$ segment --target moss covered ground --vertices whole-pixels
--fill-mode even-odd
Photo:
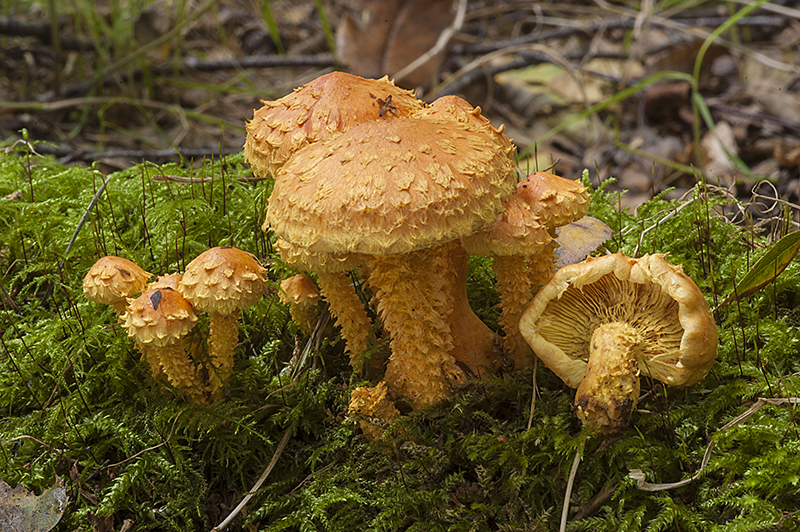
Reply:
[[[583,450],[572,493],[569,531],[800,530],[800,437],[793,403],[768,405],[730,428],[720,430],[761,398],[800,397],[800,324],[797,310],[800,269],[794,261],[777,279],[745,298],[720,306],[715,312],[720,334],[719,356],[709,376],[689,389],[670,389],[643,379],[641,400],[625,433],[611,439],[590,437],[571,412],[572,392],[540,364],[536,377],[538,392],[529,429],[533,368],[474,381],[450,403],[408,415],[387,428],[394,450],[368,443],[346,411],[350,390],[366,381],[351,372],[336,335],[323,336],[307,357],[298,357],[305,343],[275,292],[280,279],[295,273],[280,263],[261,227],[271,182],[254,180],[239,154],[190,166],[136,164],[108,176],[95,169],[62,165],[21,143],[0,153],[0,266],[3,304],[0,319],[0,477],[13,486],[20,483],[38,493],[61,480],[71,499],[57,530],[210,530],[224,519],[254,484],[274,455],[278,457],[268,479],[230,526],[230,530],[289,531],[525,531],[558,529],[568,474],[576,452]],[[270,270],[272,288],[264,299],[244,313],[233,375],[220,400],[210,406],[195,405],[152,376],[110,309],[84,300],[80,281],[93,262],[104,254],[124,255],[155,274],[181,271],[194,256],[214,245],[234,245],[255,254]],[[682,201],[652,200],[633,214],[617,212],[617,196],[595,190],[590,213],[616,230],[606,249],[630,254],[664,252],[698,283],[713,309],[770,247],[769,240],[728,221],[739,209],[700,185]],[[472,259],[468,291],[477,314],[496,328],[498,299],[487,260]],[[700,469],[709,443],[715,443],[704,470],[685,487],[643,492],[628,471],[641,469],[648,483],[668,483],[690,478]]]

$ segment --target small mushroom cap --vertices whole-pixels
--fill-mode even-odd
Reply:
[[[120,319],[129,336],[146,346],[164,347],[177,341],[188,333],[194,326],[197,318],[190,303],[176,291],[169,288],[157,288],[145,291],[139,298],[129,298],[127,310]]]
[[[589,206],[589,196],[586,188],[579,181],[569,180],[551,173],[538,171],[531,173],[528,177],[517,184],[516,195],[525,200],[531,207],[542,223],[552,229],[565,225],[582,217],[587,213]]]
[[[192,305],[198,312],[215,313],[226,315],[253,305],[263,296],[267,280],[267,270],[261,266],[251,254],[233,247],[224,246],[212,248],[202,253],[187,265],[183,278],[179,284],[178,290]]]
[[[462,245],[471,254],[488,256],[493,254],[502,256],[519,255],[532,255],[538,253],[549,243],[553,241],[547,227],[540,222],[539,218],[528,202],[514,193],[505,204],[505,210],[497,216],[496,222],[491,226],[462,239]]]
[[[98,260],[90,269],[83,281],[83,290],[86,297],[92,302],[109,305],[122,302],[128,297],[138,293],[145,287],[147,280],[152,274],[147,272],[130,260],[115,256],[107,256]]]
[[[293,303],[296,304],[308,304],[312,305],[316,303],[320,300],[320,291],[310,277],[305,274],[297,274],[282,281],[280,285],[279,297],[281,302],[285,304]]]
[[[295,245],[316,252],[351,252],[377,255],[408,252],[458,239],[494,222],[505,198],[510,194],[515,182],[511,150],[498,150],[491,138],[474,126],[449,120],[417,120],[406,117],[386,121],[363,123],[327,141],[311,144],[298,153],[281,169],[269,202],[266,222],[277,235]]]
[[[697,382],[710,370],[717,353],[718,335],[714,319],[700,290],[681,268],[667,262],[662,253],[634,259],[616,253],[594,258],[562,268],[540,290],[520,320],[520,332],[543,362],[568,385],[574,388],[578,386],[584,374],[593,332],[601,323],[624,322],[635,328],[642,337],[640,371],[671,386],[688,386]]]
[[[256,176],[264,177],[274,175],[292,154],[310,143],[326,139],[361,123],[409,115],[424,107],[423,103],[415,98],[413,91],[407,91],[396,86],[386,77],[379,80],[367,79],[342,72],[332,72],[318,78],[275,101],[261,101],[265,106],[254,112],[254,119],[247,124],[247,137],[244,149],[244,157],[251,165]]]
[[[183,275],[179,273],[170,274],[161,276],[158,276],[157,280],[148,284],[145,289],[151,290],[159,288],[169,288],[173,290],[177,290],[179,284],[182,279]]]

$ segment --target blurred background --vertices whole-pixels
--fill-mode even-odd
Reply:
[[[443,94],[458,94],[477,106],[518,144],[522,169],[554,167],[557,174],[576,179],[588,167],[595,184],[616,177],[615,188],[627,190],[620,205],[633,208],[667,188],[669,197],[681,197],[700,177],[749,202],[760,201],[764,212],[775,216],[778,199],[797,204],[800,161],[800,70],[795,62],[800,48],[800,12],[794,2],[707,2],[688,0],[616,2],[576,0],[555,3],[511,0],[178,0],[34,1],[4,2],[0,20],[0,141],[4,147],[19,139],[24,128],[31,140],[49,141],[39,148],[65,162],[98,163],[109,170],[125,168],[136,162],[178,160],[178,151],[188,160],[242,150],[245,122],[264,99],[276,99],[319,75],[337,68],[367,77],[388,75],[429,102]]]

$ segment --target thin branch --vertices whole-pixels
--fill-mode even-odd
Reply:
[[[226,528],[244,507],[258,490],[269,475],[276,464],[290,438],[292,431],[291,426],[285,432],[275,451],[271,460],[264,471],[261,476],[251,489],[235,509],[218,525],[213,528],[210,532],[220,532]]]

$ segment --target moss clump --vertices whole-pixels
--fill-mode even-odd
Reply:
[[[179,271],[197,254],[213,245],[234,245],[255,254],[265,264],[274,264],[270,280],[274,288],[288,272],[280,269],[268,237],[259,230],[271,183],[243,181],[250,174],[239,155],[208,162],[192,172],[183,165],[140,165],[106,176],[91,168],[67,167],[28,152],[23,145],[0,156],[0,277],[4,304],[0,320],[0,479],[39,491],[54,484],[56,475],[65,481],[71,501],[57,530],[92,530],[98,519],[117,527],[130,518],[138,530],[200,530],[216,525],[254,484],[288,430],[291,436],[268,480],[233,523],[232,530],[552,530],[557,526],[568,470],[575,452],[585,445],[573,495],[574,520],[567,530],[798,530],[800,439],[792,406],[767,406],[742,423],[721,433],[717,430],[743,412],[756,397],[800,397],[800,322],[796,309],[800,269],[794,262],[766,289],[716,311],[721,339],[719,359],[704,381],[686,390],[664,389],[644,378],[641,400],[626,431],[613,440],[589,439],[571,412],[572,392],[540,365],[537,376],[538,391],[531,429],[527,428],[533,385],[532,369],[473,382],[450,403],[401,418],[386,429],[396,451],[369,444],[346,412],[350,390],[363,382],[349,372],[342,345],[333,335],[319,336],[306,357],[287,308],[272,294],[244,312],[232,379],[221,400],[209,407],[191,404],[169,387],[156,382],[121,329],[112,310],[83,300],[80,283],[97,257],[110,253],[128,257],[155,274]],[[721,218],[722,201],[703,194],[686,205],[657,198],[632,215],[614,210],[615,198],[600,190],[594,193],[591,212],[619,232],[606,248],[626,253],[665,252],[699,284],[713,308],[744,274],[767,245]],[[495,329],[498,302],[488,261],[471,260],[470,299],[477,313]],[[717,444],[702,475],[686,487],[662,492],[641,492],[626,473],[641,468],[649,482],[674,482],[697,472],[710,439]],[[106,178],[108,183],[71,248],[67,249],[79,222]]]

